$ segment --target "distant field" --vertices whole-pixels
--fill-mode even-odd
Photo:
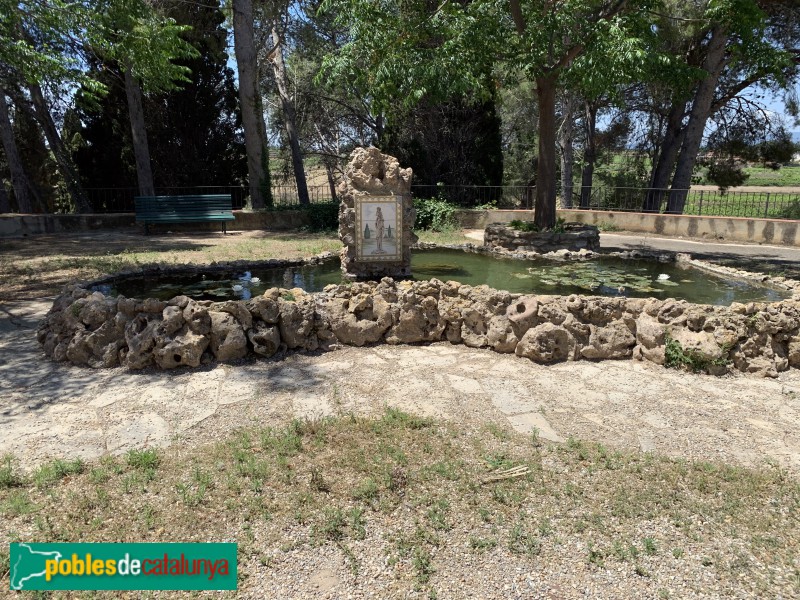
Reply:
[[[800,166],[785,166],[778,170],[774,170],[757,167],[746,168],[745,171],[750,176],[744,185],[755,186],[779,186],[783,187],[790,186],[800,186]]]

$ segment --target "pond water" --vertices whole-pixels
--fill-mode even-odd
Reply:
[[[728,305],[733,302],[775,301],[789,297],[788,291],[762,285],[752,281],[724,278],[699,269],[674,263],[662,263],[651,260],[628,260],[610,257],[576,262],[510,259],[456,250],[436,249],[432,250],[417,250],[412,253],[412,271],[415,279],[455,280],[468,285],[486,284],[493,288],[512,292],[567,295],[573,294],[684,299],[693,303]],[[265,269],[234,273],[208,272],[204,274],[174,275],[143,278],[134,277],[96,288],[107,294],[139,298],[151,297],[166,300],[181,294],[200,300],[246,299],[262,293],[270,287],[301,288],[311,292],[322,290],[326,285],[342,282],[339,260],[333,259],[323,264]]]

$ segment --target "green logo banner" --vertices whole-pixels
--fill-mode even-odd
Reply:
[[[233,543],[11,543],[10,548],[10,590],[237,590],[237,545]]]

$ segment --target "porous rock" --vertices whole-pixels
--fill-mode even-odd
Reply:
[[[218,361],[223,362],[237,360],[245,357],[247,353],[247,340],[242,326],[237,319],[230,314],[225,312],[209,311],[211,319],[210,349]]]
[[[575,359],[575,341],[572,335],[565,329],[551,323],[543,323],[527,331],[517,345],[515,351],[518,356],[526,357],[540,363],[548,363]]]

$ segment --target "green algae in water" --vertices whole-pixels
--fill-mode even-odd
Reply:
[[[415,279],[455,280],[468,285],[487,285],[493,288],[518,293],[551,294],[567,295],[572,294],[637,297],[675,298],[697,303],[727,305],[733,302],[775,301],[788,297],[788,292],[746,280],[728,279],[693,267],[647,260],[630,260],[607,258],[576,262],[510,259],[456,250],[416,250],[412,254],[412,271]],[[151,297],[166,300],[181,294],[200,300],[248,299],[261,294],[270,287],[301,288],[310,291],[321,291],[326,285],[342,283],[339,260],[335,259],[321,264],[253,270],[248,279],[245,272],[233,273],[208,272],[181,276],[163,276],[120,280],[113,285],[99,287],[104,293],[137,298]]]

